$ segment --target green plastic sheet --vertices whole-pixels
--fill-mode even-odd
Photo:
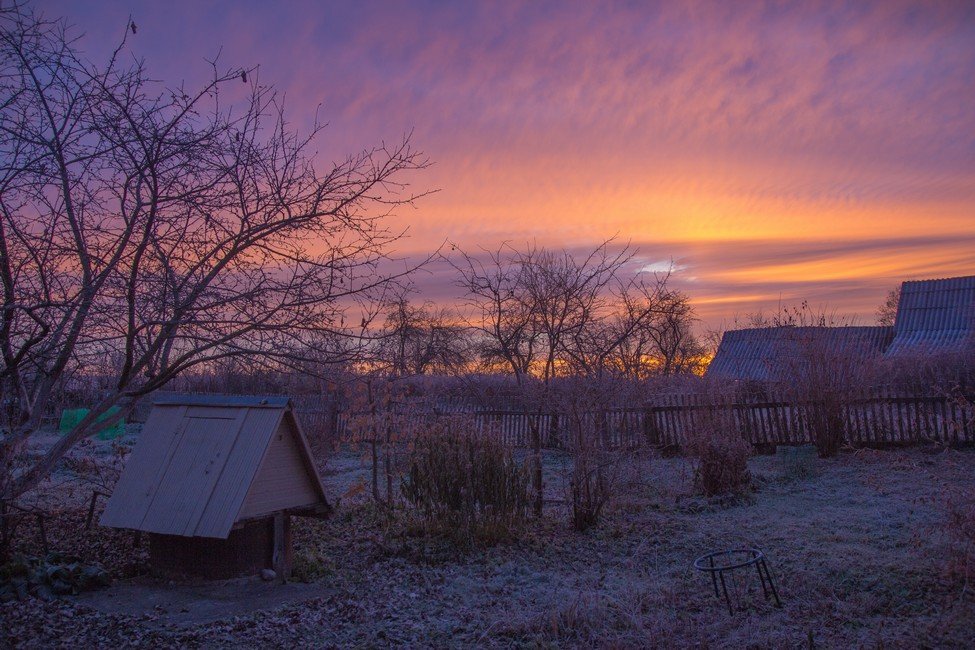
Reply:
[[[74,429],[89,412],[89,409],[83,408],[75,409],[63,409],[59,425],[59,430],[63,435]],[[123,418],[115,424],[99,432],[97,438],[103,440],[110,440],[124,435],[125,431],[125,423]],[[98,423],[107,419],[119,412],[119,407],[111,407],[107,412],[98,418]]]

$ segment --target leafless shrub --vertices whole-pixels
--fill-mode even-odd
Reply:
[[[463,545],[477,542],[492,543],[515,535],[525,520],[530,502],[529,475],[526,469],[514,459],[511,449],[489,432],[479,432],[465,418],[442,418],[417,432],[409,459],[409,470],[401,485],[403,496],[420,516],[426,528],[431,532],[445,535]]]
[[[592,458],[588,453],[576,456],[570,488],[570,493],[572,508],[572,525],[575,530],[582,532],[597,524],[602,514],[603,509],[612,496],[611,482],[609,475],[609,470],[604,464]]]
[[[746,490],[751,483],[751,476],[747,464],[752,451],[751,444],[742,436],[732,411],[719,408],[704,412],[693,431],[689,434],[684,442],[686,452],[692,457],[694,464],[694,478],[697,488],[708,496],[731,493],[740,493]]]
[[[936,422],[936,430],[941,434],[926,442],[954,444],[965,440],[975,428],[975,349],[950,349],[927,346],[921,346],[911,353],[900,353],[885,360],[876,367],[874,383],[884,386],[884,390],[897,394],[923,398],[917,406],[920,421],[932,420]],[[919,438],[926,439],[929,432],[925,426],[911,427]]]
[[[885,360],[876,369],[876,377],[885,383],[910,392],[934,392],[939,394],[956,395],[970,394],[975,384],[975,349],[965,348],[955,350],[919,345],[915,350],[898,354]]]
[[[571,504],[571,525],[577,531],[582,532],[598,524],[606,507],[615,496],[621,474],[622,461],[628,452],[624,449],[612,449],[608,443],[606,434],[605,411],[596,410],[571,415],[568,427],[571,434],[572,468],[569,484],[569,500]]]
[[[796,353],[791,370],[792,380],[788,387],[805,418],[820,457],[834,457],[847,442],[847,411],[856,398],[862,395],[862,391],[872,373],[872,364],[868,356],[860,353],[858,346],[868,344],[864,341],[851,340],[843,344],[833,343],[829,337],[817,336],[814,330],[796,330]]]
[[[571,506],[571,526],[578,532],[583,532],[598,525],[608,512],[619,511],[638,512],[645,507],[653,489],[651,487],[649,449],[601,449],[597,447],[574,455],[568,483],[568,499]]]
[[[814,433],[814,442],[821,457],[829,457],[834,456],[840,451],[846,438],[845,419],[843,415],[843,404],[831,394],[819,394],[820,399],[810,400],[807,409],[809,425]]]
[[[562,431],[567,449],[572,454],[572,469],[568,487],[568,498],[571,505],[571,524],[574,529],[581,532],[597,525],[606,507],[615,495],[623,472],[624,462],[633,450],[626,447],[630,441],[611,419],[611,407],[639,398],[640,392],[637,385],[609,369],[602,363],[598,362],[591,365],[580,364],[580,375],[562,381],[555,404],[562,417]],[[588,350],[598,352],[597,346],[589,345]],[[605,347],[615,347],[612,342]]]

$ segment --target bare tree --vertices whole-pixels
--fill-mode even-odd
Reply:
[[[467,336],[464,328],[458,324],[451,310],[428,301],[418,304],[410,301],[408,291],[399,291],[384,309],[386,317],[377,339],[374,363],[383,366],[387,373],[397,377],[407,377],[428,374],[451,374],[467,366]]]
[[[654,276],[653,282],[642,278],[624,291],[614,314],[616,337],[611,337],[614,343],[608,350],[610,360],[627,377],[634,380],[642,380],[657,376],[668,376],[687,373],[700,373],[707,356],[707,349],[693,332],[694,313],[687,295],[668,287],[669,276]]]
[[[610,239],[579,257],[567,251],[552,251],[532,245],[522,252],[505,243],[496,251],[482,251],[480,255],[464,254],[455,266],[461,276],[460,284],[473,311],[471,326],[481,334],[485,359],[498,362],[513,375],[524,405],[535,416],[529,419],[533,450],[532,465],[535,514],[541,514],[543,499],[541,450],[543,438],[541,424],[546,414],[553,428],[558,428],[559,400],[556,391],[556,379],[584,375],[596,378],[618,370],[625,346],[637,332],[646,332],[650,321],[663,318],[677,304],[666,290],[667,277],[627,272],[636,251],[628,246],[616,247]]]
[[[401,287],[391,292],[382,309],[385,319],[372,341],[367,356],[356,374],[358,379],[354,399],[354,439],[366,446],[370,455],[372,496],[377,503],[392,507],[395,501],[394,478],[403,441],[410,440],[425,406],[413,382],[423,374],[451,374],[466,365],[464,331],[455,322],[449,310],[437,307],[431,303],[414,304],[410,300],[410,289]],[[385,497],[380,492],[380,469],[385,477]]]
[[[901,287],[897,286],[889,291],[884,301],[878,308],[876,314],[877,325],[884,326],[894,326],[901,293]]]
[[[399,181],[403,172],[423,168],[426,162],[407,142],[370,149],[319,170],[310,149],[322,127],[317,122],[305,137],[291,129],[279,99],[254,70],[212,68],[212,79],[195,90],[161,87],[149,80],[141,64],[123,65],[124,41],[105,65],[94,65],[79,56],[71,31],[63,21],[49,21],[18,5],[0,13],[0,336],[3,436],[0,446],[0,496],[10,499],[36,484],[75,443],[112,421],[98,419],[118,404],[122,418],[138,398],[162,386],[184,371],[231,357],[259,359],[261,363],[296,367],[320,353],[321,337],[344,338],[368,328],[367,317],[353,327],[345,324],[346,312],[359,303],[368,316],[375,293],[394,279],[376,271],[397,235],[384,228],[382,218],[393,207],[413,199]],[[14,460],[69,375],[80,378],[97,374],[112,377],[112,384],[77,427],[25,471],[14,471]],[[227,85],[244,83],[246,100],[228,105],[223,99]],[[334,348],[344,356],[357,353],[354,345]]]
[[[535,316],[533,306],[526,300],[519,254],[507,244],[495,251],[474,255],[461,252],[461,260],[453,265],[460,275],[459,286],[464,292],[467,303],[474,311],[471,321],[471,328],[480,335],[480,355],[490,365],[497,365],[509,371],[514,376],[519,389],[525,384],[539,355],[540,335],[533,326]]]

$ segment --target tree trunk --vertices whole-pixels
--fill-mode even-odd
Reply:
[[[374,436],[371,440],[371,471],[372,493],[373,498],[377,503],[381,501],[378,489],[378,455],[377,442]]]
[[[391,456],[392,452],[391,439],[391,426],[387,423],[385,430],[384,469],[386,481],[386,497],[387,505],[392,507],[393,503],[393,491],[392,484],[393,482]]]
[[[543,491],[543,476],[540,425],[537,415],[532,421],[531,432],[532,437],[533,459],[533,487],[535,492],[534,509],[535,516],[540,518],[543,513],[544,496]]]

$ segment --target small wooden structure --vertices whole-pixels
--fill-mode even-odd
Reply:
[[[282,579],[289,574],[291,562],[290,516],[325,516],[331,510],[304,436],[293,414],[287,397],[182,396],[156,402],[101,518],[101,525],[149,533],[151,564],[158,572],[212,578],[228,578],[273,568]]]

